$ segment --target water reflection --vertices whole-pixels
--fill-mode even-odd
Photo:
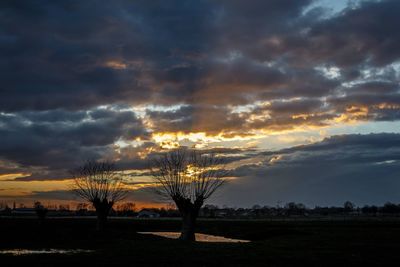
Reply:
[[[195,236],[196,237],[196,241],[201,242],[214,242],[235,243],[246,243],[251,241],[249,240],[244,240],[238,239],[228,238],[221,236],[210,235],[198,233],[196,233]],[[176,239],[180,236],[180,232],[137,232],[140,234],[148,234],[169,238]]]
[[[43,254],[70,254],[85,253],[89,253],[94,252],[93,250],[73,249],[45,249],[41,250],[27,249],[13,249],[9,250],[0,250],[0,254],[8,254],[16,256],[26,255]]]

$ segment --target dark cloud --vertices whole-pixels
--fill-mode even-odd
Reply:
[[[155,1],[126,1],[122,0],[99,4],[93,1],[68,1],[58,2],[42,0],[37,2],[27,1],[17,4],[13,1],[3,1],[1,21],[3,26],[0,32],[0,53],[4,60],[0,67],[2,97],[0,101],[2,110],[12,111],[25,110],[45,110],[63,108],[79,110],[103,104],[117,103],[206,104],[245,104],[262,99],[268,100],[278,98],[328,96],[344,81],[328,79],[313,69],[321,64],[336,64],[342,67],[344,75],[356,72],[360,64],[384,65],[396,61],[398,51],[396,45],[399,4],[395,1],[363,2],[356,8],[348,8],[338,15],[324,19],[322,9],[305,12],[312,0],[290,1],[258,1],[250,5],[245,1]]]
[[[299,126],[326,126],[338,119],[342,122],[357,120],[370,121],[397,121],[400,117],[400,70],[398,64],[400,53],[398,32],[400,4],[398,0],[363,1],[336,14],[329,14],[322,8],[311,8],[312,0],[281,0],[248,2],[240,0],[135,1],[121,0],[104,2],[71,0],[63,1],[19,1],[5,0],[0,3],[0,131],[0,158],[17,166],[5,169],[11,173],[21,169],[33,175],[19,179],[39,179],[64,178],[65,169],[86,159],[95,159],[107,157],[118,158],[123,169],[143,169],[147,166],[143,157],[159,152],[159,148],[149,136],[153,132],[202,132],[227,136],[248,135],[255,130],[277,131],[294,129]],[[145,143],[135,146],[116,146],[115,141],[129,142],[138,137]],[[131,109],[137,106],[144,107],[145,113],[139,118]],[[177,107],[173,109],[153,108],[160,105]]]
[[[396,201],[400,195],[396,189],[399,185],[398,175],[400,171],[400,134],[371,134],[369,135],[352,135],[334,136],[314,144],[295,147],[274,152],[263,153],[264,159],[262,164],[245,165],[236,169],[234,174],[242,177],[229,184],[220,200],[239,205],[251,205],[257,203],[274,205],[278,201],[288,202],[293,201],[299,201],[311,205],[339,205],[348,199],[359,204],[381,204],[387,201]]]
[[[398,12],[400,9],[400,3],[395,0],[387,0],[385,1],[364,1],[359,8],[349,8],[341,15],[333,19],[324,21],[315,25],[310,33],[311,41],[312,45],[317,49],[313,51],[314,56],[319,56],[336,64],[347,66],[366,62],[376,65],[385,65],[397,61],[400,57],[400,52],[396,46],[400,39],[400,34],[395,30],[396,26],[399,22]],[[336,35],[332,33],[341,33]]]
[[[32,199],[39,200],[66,201],[79,201],[80,199],[70,190],[54,190],[50,191],[34,191],[30,194],[25,195],[23,198],[27,198]]]
[[[95,110],[71,112],[62,110],[47,112],[23,112],[10,115],[4,114],[0,116],[0,134],[2,141],[0,149],[0,156],[24,166],[40,166],[49,168],[55,171],[68,169],[88,159],[98,159],[114,153],[113,146],[116,141],[120,139],[130,140],[148,135],[142,123],[132,111],[115,111],[111,109],[93,109]],[[45,179],[46,175],[41,172],[42,178]],[[56,176],[57,172],[53,172],[49,174]]]
[[[0,66],[1,89],[3,96],[0,103],[3,110],[35,109],[40,110],[63,107],[73,109],[80,109],[96,105],[123,102],[138,103],[149,100],[153,89],[146,84],[148,74],[152,75],[167,67],[181,62],[180,57],[204,51],[201,40],[206,38],[206,25],[209,20],[204,1],[189,1],[185,4],[178,2],[167,4],[161,1],[151,3],[142,1],[117,1],[99,4],[95,1],[82,2],[73,0],[58,2],[44,0],[36,2],[28,1],[17,4],[13,1],[3,1],[1,21],[3,26],[0,32],[0,55],[5,59]]]

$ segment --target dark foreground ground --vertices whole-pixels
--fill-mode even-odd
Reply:
[[[90,219],[49,219],[40,225],[36,219],[18,219],[0,218],[0,249],[14,249],[19,248],[42,249],[46,248],[89,249],[96,250],[91,254],[59,255],[40,255],[20,256],[0,255],[0,266],[105,266],[229,266],[400,266],[400,221],[337,221],[333,222],[313,221],[260,221],[204,220],[199,222],[198,232],[234,238],[253,240],[251,243],[188,243],[153,236],[137,234],[136,231],[179,231],[180,222],[176,220],[161,219],[157,220],[111,220],[107,232],[102,235],[93,230],[95,221]]]

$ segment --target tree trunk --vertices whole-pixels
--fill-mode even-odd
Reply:
[[[185,241],[195,241],[195,234],[196,220],[198,216],[201,207],[203,203],[203,198],[196,199],[193,204],[189,198],[175,197],[174,200],[179,210],[182,217],[182,225],[181,234],[179,239]]]
[[[108,201],[104,199],[103,201],[97,200],[96,200],[92,203],[96,210],[97,220],[97,228],[96,226],[97,231],[101,231],[104,230],[105,227],[107,222],[107,218],[111,209],[113,205],[113,202],[108,202]]]
[[[194,214],[193,212],[189,212],[186,214],[182,214],[182,227],[181,234],[179,238],[180,240],[189,241],[195,241],[195,230],[197,214]]]

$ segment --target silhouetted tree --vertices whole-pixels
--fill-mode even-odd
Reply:
[[[301,203],[290,202],[286,204],[284,208],[285,209],[285,213],[290,216],[291,215],[304,215],[306,210],[306,209],[305,205]]]
[[[378,211],[378,207],[374,205],[371,206],[365,205],[361,210],[363,214],[374,215],[376,215]]]
[[[196,150],[190,151],[182,148],[164,154],[154,160],[151,168],[151,172],[158,186],[155,189],[156,193],[165,198],[174,201],[181,215],[183,223],[180,238],[182,240],[195,241],[195,225],[200,209],[206,200],[219,188],[226,182],[225,176],[226,171],[223,167],[221,158],[219,158],[214,154],[206,154]]]
[[[61,204],[58,206],[58,210],[61,211],[70,211],[70,209],[69,205],[65,205]]]
[[[44,207],[41,203],[42,202],[36,201],[34,204],[34,209],[37,215],[39,220],[40,220],[40,222],[44,221],[44,220],[46,217],[48,210],[48,209]]]
[[[355,205],[351,202],[350,201],[346,201],[343,206],[344,210],[344,212],[349,213],[353,211],[355,207]]]
[[[134,213],[136,209],[136,205],[134,203],[130,202],[127,202],[117,206],[116,209],[119,215],[128,216],[132,216]]]
[[[397,205],[393,203],[389,202],[388,202],[384,204],[384,206],[380,208],[380,211],[385,214],[393,214],[400,213],[400,205]]]
[[[73,190],[77,196],[92,204],[96,211],[97,219],[97,229],[102,230],[106,224],[109,213],[115,203],[124,199],[128,193],[120,175],[116,169],[113,163],[105,162],[88,161],[87,163],[72,172],[74,178],[73,183]]]

